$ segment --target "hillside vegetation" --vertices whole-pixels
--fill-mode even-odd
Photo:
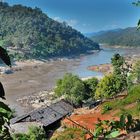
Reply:
[[[111,62],[113,69],[112,73],[106,75],[100,80],[93,78],[89,79],[85,81],[81,81],[79,77],[68,73],[63,78],[58,80],[56,85],[55,92],[56,97],[62,97],[78,107],[85,107],[85,103],[90,103],[95,107],[99,101],[101,101],[99,106],[95,109],[89,111],[88,109],[82,108],[84,111],[79,110],[79,111],[73,113],[70,118],[77,123],[86,128],[90,130],[93,135],[94,139],[105,139],[114,138],[119,136],[128,134],[131,132],[140,130],[140,72],[140,60],[137,60],[132,66],[126,61],[124,57],[119,54],[113,54],[115,55],[111,58]],[[64,124],[66,124],[66,129],[62,132],[58,131],[59,135],[55,135],[55,139],[63,139],[67,137],[71,139],[82,135],[72,132],[73,128],[69,132],[67,128],[75,126],[73,124],[66,121]],[[97,102],[91,102],[95,100]],[[90,109],[90,105],[87,104]],[[62,135],[65,133],[67,135]]]
[[[86,51],[95,49],[99,49],[99,45],[91,40],[83,36],[82,34],[66,24],[65,22],[61,23],[58,22],[50,18],[38,8],[34,8],[34,9],[20,5],[9,6],[7,3],[0,3],[0,45],[1,45],[8,49],[13,56],[17,59],[26,58],[45,58],[57,56],[62,56],[73,55],[81,53],[85,53]]]
[[[132,87],[130,91],[129,91],[127,96],[123,99],[119,100],[121,99],[116,99],[112,101],[104,103],[102,106],[103,106],[103,111],[105,107],[108,108],[106,107],[111,108],[105,112],[107,112],[111,111],[112,112],[117,112],[113,115],[117,115],[117,116],[123,113],[128,113],[132,115],[137,118],[139,118],[140,116],[140,93],[139,95],[140,91],[140,84],[138,85],[136,85]]]
[[[138,30],[136,29],[138,28],[132,27],[128,27],[130,28],[115,30],[104,32],[102,34],[98,34],[92,37],[92,39],[100,43],[105,43],[105,44],[113,46],[114,45],[122,46],[133,47],[140,47],[140,31]]]

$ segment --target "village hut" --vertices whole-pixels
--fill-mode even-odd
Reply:
[[[73,106],[64,100],[60,100],[60,101],[53,104],[49,106],[37,109],[30,112],[24,115],[11,119],[10,123],[13,125],[14,124],[18,123],[31,122],[35,122],[40,124],[46,131],[52,129],[60,124],[60,121],[64,118],[72,113],[74,109]]]

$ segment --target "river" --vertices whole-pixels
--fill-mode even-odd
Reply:
[[[112,56],[116,53],[125,54],[129,54],[133,52],[135,53],[139,51],[133,51],[129,49],[122,49],[102,48],[104,49],[99,52],[98,52],[88,55],[83,55],[75,59],[71,59],[62,61],[53,61],[41,64],[42,65],[36,65],[36,67],[33,67],[35,66],[29,64],[28,66],[22,67],[21,71],[14,72],[13,74],[5,75],[4,75],[0,77],[0,81],[3,83],[6,94],[7,103],[13,108],[16,108],[16,111],[21,114],[24,113],[21,108],[18,102],[17,104],[17,99],[21,98],[25,96],[28,96],[35,93],[39,93],[40,91],[53,89],[56,83],[56,79],[62,78],[65,73],[70,72],[77,75],[82,78],[94,76],[102,76],[103,74],[98,72],[94,72],[87,69],[88,66],[100,64],[109,63]]]
[[[104,48],[103,46],[102,50],[103,49],[102,51],[94,53],[95,54],[92,54],[80,57],[79,65],[78,65],[74,67],[72,67],[71,71],[72,73],[77,75],[82,78],[94,76],[102,76],[104,75],[100,72],[97,72],[91,71],[86,68],[89,66],[103,64],[110,63],[111,61],[112,56],[116,53],[118,53],[122,55],[124,55],[130,53],[131,50],[129,49],[122,49]]]

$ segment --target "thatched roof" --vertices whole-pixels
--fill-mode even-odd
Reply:
[[[48,126],[53,123],[63,118],[67,115],[72,113],[73,111],[73,106],[63,100],[60,101],[56,103],[51,105],[44,108],[40,108],[36,110],[30,112],[26,114],[19,117],[14,118],[11,120],[11,124],[14,124],[20,122],[35,122],[33,121],[39,122],[44,126]]]

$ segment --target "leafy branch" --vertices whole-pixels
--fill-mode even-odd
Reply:
[[[11,110],[7,105],[0,101],[0,139],[7,140],[12,140],[12,139],[10,135],[9,130],[7,126],[5,124],[9,125],[10,124],[9,121],[12,116],[12,112]],[[3,62],[10,67],[11,67],[11,63],[10,58],[6,50],[0,46],[0,57]],[[0,98],[5,99],[5,92],[2,84],[0,81]]]

